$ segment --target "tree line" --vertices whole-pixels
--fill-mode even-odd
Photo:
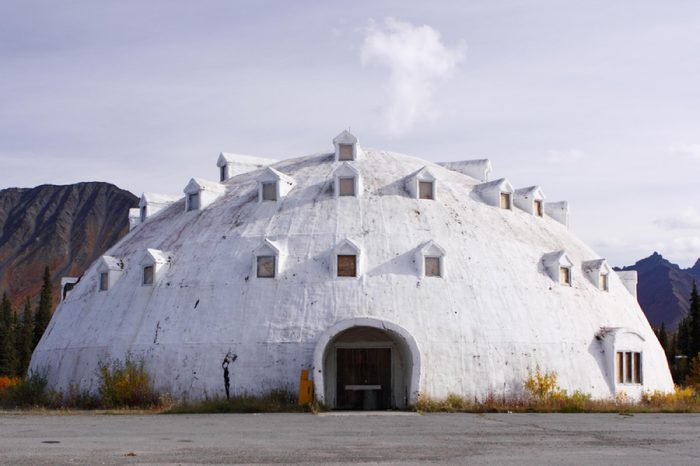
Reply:
[[[696,283],[694,282],[690,298],[690,305],[688,314],[680,322],[675,332],[669,334],[663,323],[656,333],[660,343],[664,350],[673,376],[674,382],[678,384],[693,385],[700,384],[700,295]]]
[[[44,270],[42,287],[37,308],[33,311],[29,297],[25,303],[20,317],[20,312],[14,312],[10,299],[6,292],[3,294],[0,306],[0,376],[24,376],[28,369],[32,354],[48,325],[51,318],[52,296],[52,289],[50,272],[48,266]]]

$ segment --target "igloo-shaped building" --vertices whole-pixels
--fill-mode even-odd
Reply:
[[[414,402],[419,394],[441,398],[453,393],[479,398],[520,393],[528,373],[536,367],[558,373],[560,387],[606,398],[624,392],[633,398],[648,390],[674,389],[664,353],[635,298],[636,277],[615,273],[604,260],[568,230],[569,210],[567,202],[546,203],[541,187],[514,188],[507,179],[488,180],[492,164],[485,160],[437,164],[400,154],[360,147],[358,139],[345,130],[334,141],[334,152],[274,162],[268,159],[253,164],[248,156],[239,168],[232,153],[226,159],[228,174],[217,183],[193,178],[185,187],[183,197],[167,197],[168,203],[144,222],[135,221],[129,234],[87,270],[61,303],[32,358],[31,369],[47,371],[50,385],[60,391],[75,383],[86,389],[97,389],[97,364],[131,354],[143,358],[158,390],[192,398],[225,394],[222,361],[227,361],[232,393],[260,393],[277,388],[296,390],[301,370],[309,369],[315,384],[315,398],[334,408],[402,408]]]

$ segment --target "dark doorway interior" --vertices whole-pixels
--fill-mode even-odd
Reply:
[[[337,348],[337,408],[348,410],[375,410],[390,409],[392,389],[391,384],[391,348]]]

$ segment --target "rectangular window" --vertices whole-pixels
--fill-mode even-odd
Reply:
[[[277,201],[277,182],[266,182],[262,184],[262,197],[263,201]]]
[[[99,287],[100,291],[104,291],[108,290],[109,280],[109,276],[108,272],[102,272],[104,273],[100,273],[100,283]]]
[[[539,217],[543,217],[543,204],[541,200],[535,200],[534,203],[534,209],[535,215]]]
[[[275,278],[275,256],[257,256],[257,278]]]
[[[200,204],[199,199],[199,193],[188,194],[187,210],[189,211],[198,210]]]
[[[357,256],[353,255],[337,255],[337,276],[342,277],[357,277]]]
[[[145,285],[152,285],[154,282],[154,266],[147,266],[143,268],[143,279],[142,284]]]
[[[422,199],[433,199],[433,182],[428,182],[420,181],[419,184],[419,198]]]
[[[339,187],[339,196],[355,196],[355,177],[342,177],[338,179]]]
[[[617,352],[617,383],[621,384],[624,380],[624,365],[623,361],[624,361],[622,352]]]
[[[642,382],[641,352],[632,352],[626,351],[624,352],[617,352],[617,383],[634,384],[641,384]]]
[[[503,191],[500,195],[500,207],[503,209],[511,209],[511,195],[508,193],[503,193]]]
[[[441,261],[439,257],[425,257],[425,277],[442,277],[441,270]]]
[[[571,285],[571,273],[570,268],[566,267],[560,267],[559,271],[560,279],[560,283],[566,285]]]
[[[349,161],[353,160],[353,145],[349,144],[340,144],[339,147],[339,154],[338,159],[341,161]]]
[[[224,166],[220,167],[220,180],[221,182],[226,181],[227,177],[227,168],[224,164]]]
[[[608,291],[608,275],[606,274],[600,274],[599,277],[599,289],[604,291]]]
[[[141,222],[144,222],[146,220],[147,216],[147,208],[146,206],[142,206],[140,212],[140,216]]]

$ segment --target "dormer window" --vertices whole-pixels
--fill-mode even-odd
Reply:
[[[503,178],[478,185],[474,188],[474,191],[486,204],[503,209],[512,210],[513,198],[512,196],[514,191],[510,182]]]
[[[199,210],[200,206],[200,194],[198,193],[192,193],[187,196],[187,211]]]
[[[557,251],[543,255],[542,262],[551,279],[563,286],[572,286],[573,279],[572,275],[573,263],[568,255],[565,251]]]
[[[224,165],[219,167],[220,171],[220,182],[223,182],[227,180],[228,178],[228,165]]]
[[[143,192],[139,202],[139,207],[138,214],[139,212],[140,223],[144,223],[147,219],[155,215],[172,204],[182,199],[182,196],[164,194],[149,192]]]
[[[538,186],[528,186],[530,187],[521,188],[514,191],[512,197],[513,205],[526,212],[536,217],[543,217],[544,213],[544,201],[545,197],[542,189]]]
[[[258,178],[258,198],[260,202],[267,201],[278,201],[287,195],[295,185],[295,181],[290,177],[271,167],[267,167]]]
[[[109,284],[109,276],[108,272],[101,272],[100,275],[99,289],[100,291],[104,291],[108,290]]]
[[[206,208],[226,192],[225,186],[219,183],[196,178],[192,178],[183,191],[186,196],[185,208],[187,212],[201,210]]]
[[[338,161],[349,161],[353,160],[353,144],[339,144],[338,149]]]
[[[256,278],[266,279],[279,277],[280,265],[283,259],[282,250],[280,245],[267,239],[265,239],[253,252],[253,273]]]
[[[155,267],[151,265],[143,267],[142,282],[143,285],[148,286],[153,285],[155,276]]]
[[[262,201],[277,201],[277,182],[266,182],[262,184]]]
[[[586,261],[582,263],[582,270],[584,274],[593,285],[602,291],[609,291],[609,278],[612,270],[605,259],[596,259],[594,260]]]
[[[511,194],[506,192],[501,192],[500,195],[500,208],[510,210],[511,208]]]
[[[146,205],[140,207],[140,219],[142,223],[146,220],[147,216],[147,209]]]
[[[334,249],[332,263],[334,276],[339,277],[358,277],[360,274],[360,249],[356,244],[347,239],[343,241]]]
[[[416,263],[419,264],[418,276],[427,277],[436,277],[441,278],[445,276],[444,264],[445,250],[441,247],[431,240],[419,247],[416,254]]]
[[[426,166],[422,168],[408,177],[405,182],[405,186],[411,198],[419,199],[434,200],[436,197],[436,179]]]
[[[358,139],[348,131],[343,131],[333,139],[335,151],[335,161],[354,161],[359,159],[362,153]]]
[[[111,256],[104,255],[99,259],[99,263],[97,268],[98,276],[98,287],[99,291],[107,291],[115,284],[122,274],[124,269],[124,265],[123,261]]]
[[[334,192],[336,197],[346,196],[357,197],[361,191],[361,181],[359,173],[354,167],[347,162],[344,162],[341,166],[336,169],[334,173]]]
[[[141,271],[141,282],[142,286],[152,286],[156,284],[163,272],[163,268],[170,263],[170,258],[168,254],[162,251],[154,249],[147,249],[144,254],[142,260],[140,261]]]

